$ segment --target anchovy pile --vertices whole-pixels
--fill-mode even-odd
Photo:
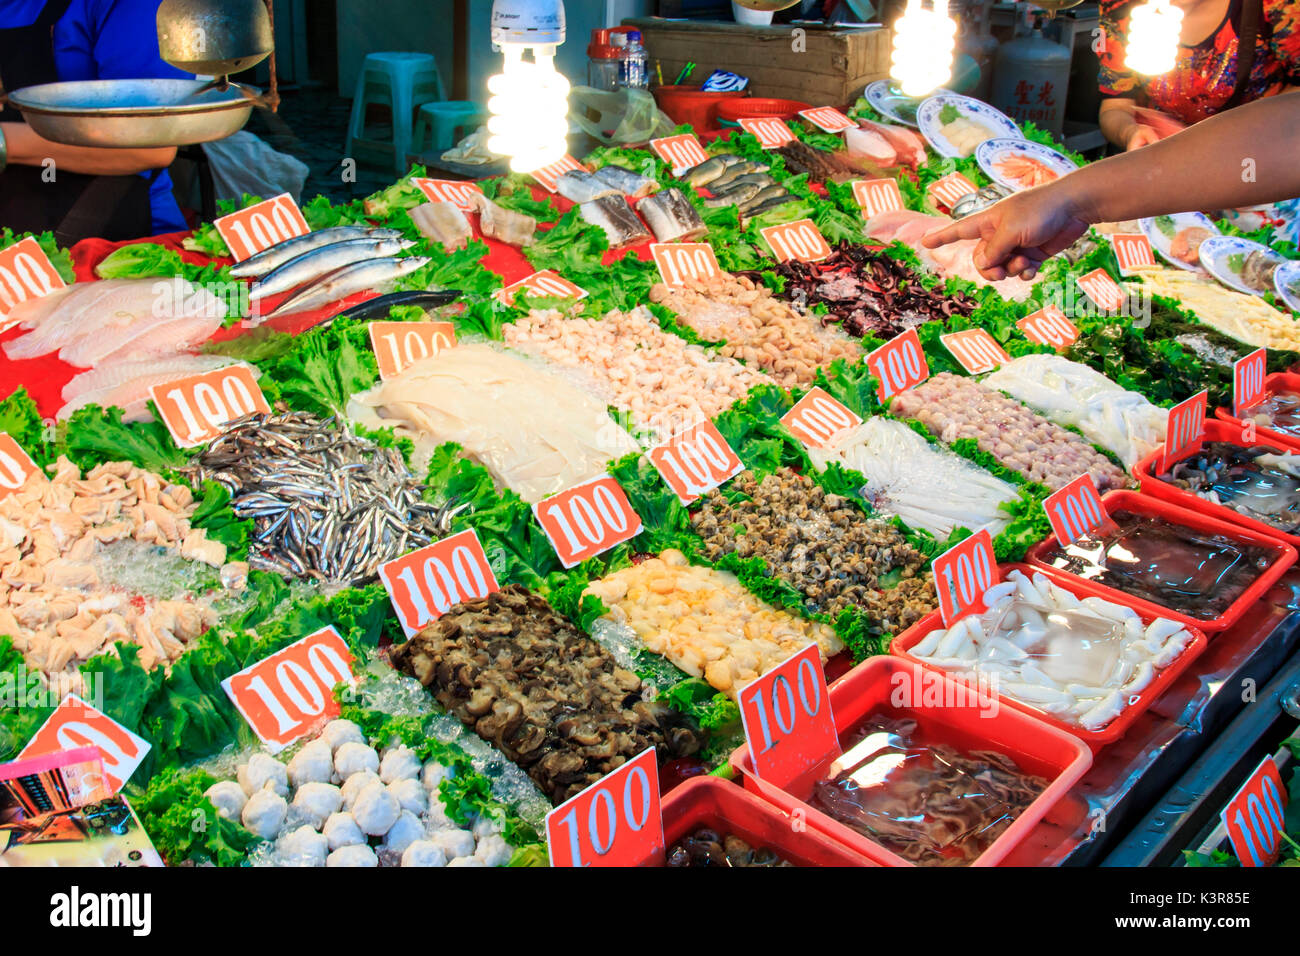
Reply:
[[[454,502],[439,506],[422,501],[420,483],[408,470],[398,450],[384,448],[341,429],[335,420],[295,412],[275,415],[254,414],[236,420],[199,458],[194,477],[218,482],[228,490],[235,515],[256,521],[248,565],[292,577],[306,576],[342,586],[353,586],[374,579],[381,564],[448,534],[453,517],[461,510]]]

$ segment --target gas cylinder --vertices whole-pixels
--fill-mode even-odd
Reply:
[[[1059,138],[1062,133],[1072,51],[1043,37],[1042,18],[1037,17],[1030,36],[1020,37],[1002,44],[996,57],[992,87],[992,104],[1018,122],[1030,121]]]

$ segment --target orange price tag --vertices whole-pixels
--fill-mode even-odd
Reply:
[[[712,490],[742,471],[743,464],[713,423],[707,419],[673,437],[648,451],[647,457],[683,503],[688,505],[707,492]]]
[[[1044,508],[1059,544],[1069,544],[1088,532],[1099,527],[1106,521],[1107,515],[1091,475],[1085,473],[1044,499]]]
[[[1161,463],[1161,471],[1168,471],[1176,461],[1189,454],[1193,454],[1199,451],[1203,442],[1206,407],[1208,399],[1208,391],[1204,390],[1170,408],[1168,415],[1167,433]]]
[[[36,240],[29,236],[0,251],[0,333],[11,326],[12,321],[6,321],[6,316],[20,303],[41,297],[67,285]]]
[[[884,212],[900,210],[905,208],[897,182],[892,179],[875,179],[871,180],[855,180],[851,183],[855,200],[862,210],[865,219],[869,219]]]
[[[455,347],[455,330],[452,322],[403,322],[377,321],[370,323],[369,330],[372,349],[376,357],[380,378],[385,381],[396,378],[417,362],[438,355],[442,349]]]
[[[833,107],[826,106],[801,111],[797,114],[825,132],[834,134],[856,127],[857,123],[850,119],[840,111]]]
[[[1010,361],[1010,356],[985,329],[969,329],[940,335],[942,343],[969,374],[979,374],[993,370]]]
[[[1090,300],[1105,311],[1115,311],[1124,305],[1127,300],[1126,294],[1105,269],[1100,267],[1085,275],[1076,278],[1078,283]]]
[[[563,565],[569,568],[633,538],[643,530],[641,519],[633,509],[620,485],[610,475],[602,475],[533,504],[533,511]]]
[[[585,168],[581,163],[570,155],[566,154],[561,160],[538,169],[531,173],[532,177],[549,192],[556,193],[558,178],[565,172],[575,170],[584,170]]]
[[[909,329],[867,355],[866,362],[871,372],[879,381],[878,398],[883,402],[925,381],[930,376],[929,368],[915,328]]]
[[[549,855],[552,867],[632,866],[648,859],[662,859],[665,850],[656,751],[651,747],[549,812],[545,821]]]
[[[1267,756],[1221,812],[1220,817],[1227,831],[1230,842],[1241,865],[1251,867],[1270,866],[1277,861],[1282,845],[1280,834],[1285,833],[1285,813],[1289,798],[1272,755]]]
[[[453,606],[466,601],[483,599],[500,588],[475,531],[469,529],[380,565],[379,574],[407,637],[411,637],[444,614]]]
[[[307,233],[311,230],[292,196],[288,192],[214,220],[213,224],[225,242],[236,262],[241,262],[260,252],[287,240]]]
[[[800,220],[762,228],[760,232],[778,260],[782,262],[794,259],[804,262],[820,261],[830,256],[832,251],[825,239],[813,221],[806,218]]]
[[[708,155],[694,134],[686,133],[651,140],[649,144],[651,148],[660,158],[671,166],[674,175],[679,175],[686,170],[707,161]]]
[[[451,203],[463,212],[469,213],[478,211],[476,197],[483,195],[482,189],[475,183],[470,181],[455,181],[435,179],[423,177],[416,177],[411,180],[431,201]]]
[[[513,304],[515,296],[524,289],[535,296],[579,299],[586,298],[588,292],[552,270],[544,270],[531,275],[498,291],[495,295],[507,304]]]
[[[808,448],[827,448],[844,433],[862,424],[862,419],[820,387],[814,387],[779,420]]]
[[[780,789],[840,750],[825,677],[817,644],[811,644],[745,687],[738,695],[746,739],[756,777]]]
[[[1048,305],[1018,321],[1017,326],[1031,342],[1062,348],[1072,345],[1079,338],[1079,331],[1066,317],[1063,311],[1057,306]]]
[[[1154,254],[1149,240],[1144,234],[1116,233],[1110,237],[1112,247],[1120,274],[1126,277],[1156,265]]]
[[[1248,410],[1258,405],[1264,400],[1265,394],[1264,382],[1267,374],[1266,363],[1266,349],[1261,348],[1234,362],[1234,384],[1233,401],[1234,417],[1243,418]]]
[[[345,642],[333,627],[327,627],[292,644],[225,679],[221,686],[250,726],[273,754],[339,715],[340,706],[332,691],[338,683],[354,684],[353,657]]]
[[[152,747],[149,743],[75,695],[68,694],[18,755],[22,759],[85,747],[94,747],[102,758],[105,777],[112,793],[118,792],[130,778]]]
[[[29,478],[41,471],[30,457],[8,433],[0,432],[0,500],[6,498],[23,487]]]
[[[742,128],[756,137],[763,148],[768,149],[777,148],[785,145],[796,139],[795,135],[784,120],[772,117],[758,117],[756,118],[742,118],[737,120]]]
[[[992,538],[987,529],[981,529],[934,559],[932,566],[944,626],[951,626],[960,618],[970,613],[982,613],[986,610],[984,593],[999,582],[1000,578],[994,554]]]
[[[707,243],[684,243],[651,243],[650,250],[662,279],[668,286],[680,286],[690,279],[705,279],[720,275],[721,270],[712,247]]]
[[[257,412],[269,414],[271,410],[250,369],[245,366],[230,366],[225,368],[181,378],[151,387],[150,394],[176,444],[182,448],[193,447],[207,442],[218,436],[226,425],[236,419]]]
[[[954,207],[956,203],[966,196],[977,191],[978,187],[958,171],[946,175],[930,184],[927,190],[928,194],[938,203],[950,209]]]

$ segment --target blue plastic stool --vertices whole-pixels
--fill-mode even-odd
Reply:
[[[416,109],[428,103],[444,99],[443,86],[435,57],[429,54],[405,52],[368,53],[358,77],[353,101],[345,154],[361,162],[368,160],[390,164],[399,176],[405,174],[411,145],[413,117]],[[365,127],[366,109],[372,105],[388,106],[392,115],[392,139],[367,138]]]
[[[440,151],[452,148],[473,127],[478,127],[487,120],[488,112],[484,106],[472,101],[444,101],[427,103],[419,108],[411,146],[413,153]]]

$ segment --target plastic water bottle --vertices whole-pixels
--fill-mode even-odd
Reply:
[[[627,34],[627,45],[622,55],[619,80],[619,86],[634,89],[648,89],[648,60],[646,51],[641,42],[641,32],[630,30]]]

